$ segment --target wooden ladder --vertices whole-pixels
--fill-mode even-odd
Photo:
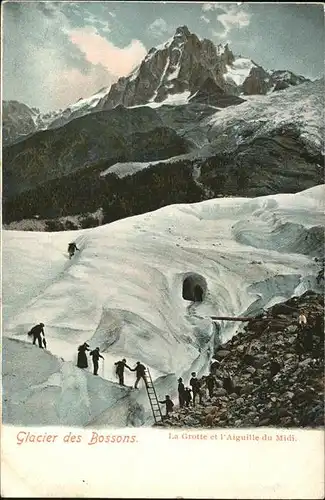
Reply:
[[[155,389],[153,383],[150,371],[147,367],[145,371],[146,384],[146,388],[151,408],[154,419],[156,424],[162,422],[163,418],[161,410]]]

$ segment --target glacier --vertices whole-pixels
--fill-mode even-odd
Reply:
[[[322,254],[324,246],[324,184],[296,194],[282,194],[253,198],[218,198],[197,203],[166,206],[156,211],[124,219],[99,227],[77,231],[44,233],[4,230],[2,234],[3,254],[3,421],[7,424],[23,425],[134,426],[150,425],[152,421],[146,393],[143,386],[138,391],[118,386],[113,363],[124,356],[132,368],[138,359],[149,367],[160,399],[168,393],[175,399],[177,392],[177,378],[181,376],[187,381],[192,370],[206,375],[214,347],[234,335],[239,327],[236,323],[220,322],[216,325],[210,316],[254,315],[273,304],[310,289],[319,289],[315,277],[319,268],[314,258]],[[92,349],[99,346],[105,359],[101,363],[98,377],[92,376],[91,369],[81,370],[76,367],[77,346],[87,341]],[[44,321],[48,350],[41,350],[32,345],[27,333],[32,325]],[[183,282],[188,278],[193,284],[199,283],[204,291],[202,303],[183,299]],[[80,251],[70,261],[66,253],[67,244],[75,240]],[[126,385],[134,384],[134,374],[126,370]]]

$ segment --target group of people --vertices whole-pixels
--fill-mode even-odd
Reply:
[[[94,375],[98,375],[99,362],[99,358],[105,359],[104,358],[100,353],[100,351],[99,347],[97,347],[93,350],[89,350],[89,346],[86,342],[78,347],[77,367],[82,368],[88,368],[88,361],[86,352],[89,351],[89,355],[92,357],[93,365],[93,373]]]
[[[124,372],[125,368],[127,368],[131,371],[135,371],[136,373],[136,379],[134,387],[136,390],[138,387],[138,385],[141,379],[143,380],[146,386],[147,386],[146,372],[146,367],[139,361],[137,361],[136,365],[133,369],[128,366],[125,358],[122,359],[122,360],[115,362],[116,369],[115,370],[117,376],[119,380],[119,384],[123,386],[125,386],[124,381]]]
[[[147,387],[146,371],[146,367],[139,361],[137,361],[136,366],[132,368],[128,366],[125,357],[122,360],[115,362],[115,372],[117,376],[119,381],[119,385],[125,386],[124,379],[124,372],[125,368],[136,372],[136,379],[134,387],[136,390],[141,379],[142,379]],[[98,375],[99,359],[100,358],[104,359],[100,352],[99,346],[91,352],[88,344],[84,343],[78,347],[78,353],[77,366],[80,368],[88,368],[88,362],[86,352],[90,351],[89,355],[92,356],[94,369],[94,375]]]
[[[191,372],[191,377],[189,384],[192,388],[185,387],[182,378],[178,378],[178,391],[179,405],[181,408],[185,406],[189,407],[191,403],[195,406],[197,399],[202,403],[202,395],[205,386],[208,389],[209,397],[212,398],[215,381],[213,371],[217,368],[218,361],[214,361],[211,365],[211,372],[208,376],[204,377],[200,380],[197,377],[195,372]],[[136,378],[134,388],[137,389],[141,378],[147,387],[146,368],[139,360],[133,369],[128,365],[125,357],[122,360],[115,362],[115,372],[121,386],[125,386],[124,379],[124,372],[126,367],[130,371],[136,372]],[[93,374],[98,376],[99,362],[99,358],[105,359],[100,353],[99,346],[91,351],[89,344],[85,342],[78,347],[77,366],[82,369],[88,368],[88,364],[87,351],[92,358],[93,366]],[[40,348],[46,347],[46,342],[43,323],[39,323],[32,328],[28,334],[33,337],[33,344],[35,345],[37,340]],[[166,405],[166,416],[173,411],[174,404],[169,395],[166,395],[164,400],[158,402]]]
[[[210,400],[213,396],[214,390],[216,386],[216,381],[215,374],[221,362],[213,359],[210,365],[210,373],[200,379],[197,378],[196,372],[192,372],[189,382],[190,388],[185,386],[182,378],[178,378],[178,399],[180,408],[188,407],[192,404],[194,408],[198,399],[200,405],[207,393]],[[141,379],[143,380],[148,390],[148,382],[146,376],[146,368],[139,360],[133,369],[128,365],[125,357],[122,360],[115,362],[115,371],[120,386],[125,386],[124,379],[124,372],[126,367],[130,371],[136,372],[136,378],[134,387],[136,390]],[[105,359],[100,353],[99,347],[91,350],[86,342],[78,347],[77,367],[84,369],[88,367],[87,351],[92,358],[93,366],[93,374],[98,376],[99,358]],[[27,334],[33,337],[33,345],[36,345],[37,340],[39,348],[47,348],[44,330],[44,323],[39,323],[33,327]],[[303,334],[307,326],[307,320],[304,311],[300,311],[298,322],[299,332]],[[166,395],[164,400],[158,403],[166,405],[166,418],[173,410],[174,404],[169,395]],[[223,380],[223,385],[229,393],[235,389],[230,386],[233,383],[229,377]],[[69,245],[69,259],[74,255],[75,250],[79,250],[74,243]],[[278,372],[280,368],[271,364],[272,375]]]
[[[182,378],[178,378],[178,392],[179,408],[188,407],[192,404],[194,408],[198,399],[201,405],[203,401],[203,397],[207,389],[210,400],[213,396],[213,392],[216,384],[214,373],[219,365],[219,361],[213,360],[210,366],[210,374],[199,379],[198,379],[196,372],[192,372],[189,384],[191,388],[185,386]],[[174,404],[169,395],[166,395],[164,401],[159,401],[159,403],[166,405],[166,412],[165,417],[168,417],[173,410]]]

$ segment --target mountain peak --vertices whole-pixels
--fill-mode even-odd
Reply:
[[[191,34],[187,26],[185,25],[183,26],[181,26],[176,29],[174,37],[175,36],[184,36],[188,37]]]

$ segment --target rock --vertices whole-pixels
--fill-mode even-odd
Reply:
[[[214,414],[218,411],[215,406],[212,406],[204,408],[204,413],[207,414]]]
[[[300,362],[299,365],[300,367],[304,367],[309,365],[313,361],[312,358],[306,358],[306,359]]]
[[[255,355],[253,359],[252,364],[255,368],[261,368],[268,362],[268,358],[265,356],[261,354],[262,355]]]
[[[282,408],[279,408],[278,412],[278,416],[281,417],[287,416],[288,414],[288,410],[286,408],[280,407]]]
[[[230,354],[230,351],[228,350],[222,350],[224,349],[217,351],[215,354],[215,358],[220,359],[222,359],[226,357]]]
[[[246,353],[249,348],[254,352],[256,338],[252,340],[253,331],[251,325],[248,333],[243,332],[239,334],[240,338],[235,339],[222,346],[230,353],[219,369],[222,375],[223,381],[228,378],[234,386],[234,390],[228,390],[224,387],[216,389],[216,393],[206,408],[202,406],[192,410],[185,410],[191,412],[189,423],[183,422],[189,415],[169,419],[168,425],[174,426],[207,427],[261,427],[272,426],[277,428],[282,427],[323,427],[324,423],[323,389],[324,385],[323,371],[324,353],[321,343],[317,355],[303,352],[299,355],[303,358],[299,362],[293,350],[291,342],[296,336],[287,332],[282,345],[278,342],[278,338],[267,333],[259,332],[259,353],[246,360],[254,363],[250,364],[243,363],[242,353],[238,351],[238,346],[243,346]],[[324,308],[319,308],[316,317],[316,306],[309,307],[306,299],[305,311],[314,333],[314,318],[322,316]],[[280,371],[271,377],[271,367],[272,363],[276,365],[276,369]],[[256,363],[263,363],[256,376]],[[297,301],[297,310],[300,310],[300,301]],[[317,296],[317,301],[324,299]]]
[[[187,425],[192,425],[196,423],[196,422],[195,418],[188,416],[186,418],[185,416],[184,423]]]
[[[240,395],[243,387],[242,385],[236,385],[235,388],[235,392],[239,395]]]
[[[293,333],[297,331],[298,329],[298,325],[290,325],[286,327],[285,331],[288,333]]]
[[[270,423],[270,419],[268,418],[263,418],[265,419],[261,419],[259,422],[259,425],[262,426],[268,425]]]
[[[243,358],[243,362],[248,366],[252,365],[254,361],[254,356],[250,354],[245,354]]]
[[[214,393],[215,394],[213,395],[218,397],[226,395],[227,393],[226,389],[222,388],[218,388]]]
[[[284,426],[288,426],[290,425],[292,421],[292,417],[290,416],[286,416],[288,417],[284,417],[280,419],[280,423]]]
[[[243,386],[241,390],[241,394],[248,394],[252,391],[253,387],[249,385],[245,385],[247,386]]]

